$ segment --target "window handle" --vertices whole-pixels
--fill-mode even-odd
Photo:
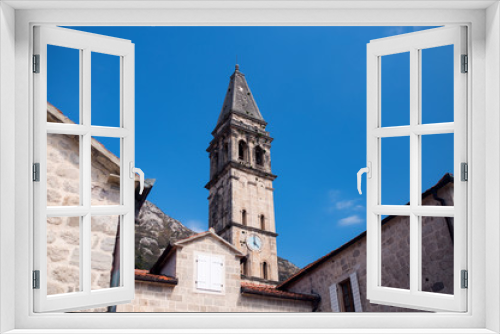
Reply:
[[[368,162],[367,165],[369,166],[360,169],[357,174],[357,188],[360,195],[362,194],[361,185],[361,180],[362,174],[367,173],[367,178],[370,179],[371,177],[371,162]]]
[[[144,172],[139,168],[134,167],[134,163],[132,161],[129,163],[130,171],[130,178],[134,179],[135,181],[135,173],[139,174],[140,180],[139,179],[140,185],[140,189],[139,194],[142,195],[144,188],[144,181],[145,177],[144,176]]]

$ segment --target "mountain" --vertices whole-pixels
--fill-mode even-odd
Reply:
[[[179,221],[167,215],[155,205],[149,201],[145,201],[135,221],[135,267],[138,269],[144,269],[149,270],[157,260],[164,250],[170,241],[172,244],[178,240],[184,239],[197,233],[185,226]],[[285,259],[278,257],[278,261],[279,281],[285,280],[299,270],[297,266]]]
[[[155,205],[149,201],[145,201],[135,221],[135,265],[137,269],[145,269],[149,270],[167,246],[169,242],[174,242],[180,239],[186,238],[197,233],[186,227],[179,221],[170,217]]]

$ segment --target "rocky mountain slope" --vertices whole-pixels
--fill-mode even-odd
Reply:
[[[149,201],[145,201],[135,222],[135,265],[137,269],[150,269],[164,250],[168,244],[195,234],[195,232],[185,226],[177,220],[170,217],[155,205]],[[299,270],[297,266],[285,259],[278,257],[279,277],[280,281],[285,280]]]

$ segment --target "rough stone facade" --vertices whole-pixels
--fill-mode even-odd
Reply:
[[[241,293],[240,259],[242,254],[228,245],[224,244],[209,232],[205,232],[205,236],[188,242],[175,250],[176,256],[170,256],[161,270],[163,274],[174,274],[178,282],[175,286],[167,282],[162,283],[152,282],[143,282],[136,280],[136,296],[132,303],[123,305],[118,305],[117,312],[310,312],[313,306],[310,301],[276,298],[254,295],[246,295]],[[223,287],[221,292],[202,291],[196,287],[197,268],[196,261],[198,254],[207,254],[219,256],[224,259],[224,272]],[[169,261],[174,261],[174,269],[169,265]]]
[[[408,312],[413,310],[370,303],[366,296],[366,234],[363,233],[336,250],[307,266],[277,288],[297,292],[315,292],[321,296],[318,312],[343,311],[342,293],[339,283],[349,279],[352,286],[357,284],[359,291],[359,304],[355,311],[372,312]],[[423,243],[422,266],[422,290],[432,292],[448,294],[453,294],[453,219],[441,217],[425,217],[423,221],[422,236]],[[408,217],[398,217],[386,217],[382,229],[382,286],[401,288],[409,289],[409,226]],[[439,183],[424,194],[423,205],[453,205],[453,176],[447,174]],[[353,277],[357,278],[357,282],[353,282]],[[356,293],[353,288],[354,300]]]
[[[79,290],[79,270],[80,260],[79,247],[81,242],[80,233],[80,217],[54,217],[47,220],[47,273],[48,277],[47,286],[49,295],[77,291]],[[47,141],[47,206],[67,206],[80,204],[79,163],[79,136],[49,134]],[[119,216],[93,216],[91,220],[91,250],[92,286],[94,290],[110,287],[110,276]],[[120,193],[119,184],[120,167],[118,158],[110,152],[97,140],[92,139],[92,205],[114,205],[119,204]],[[53,106],[48,104],[47,120],[50,122],[73,123]]]

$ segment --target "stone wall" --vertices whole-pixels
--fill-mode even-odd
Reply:
[[[80,245],[82,241],[80,230],[82,220],[78,217],[55,217],[47,219],[47,287],[49,295],[79,291],[80,277]],[[82,186],[79,181],[80,177],[79,136],[74,136],[55,134],[49,134],[47,140],[47,206],[74,206],[80,205],[80,191]],[[110,286],[110,276],[119,216],[92,216],[91,221],[91,265],[92,289],[96,290]],[[92,205],[118,205],[120,197],[119,180],[120,171],[118,158],[110,152],[97,140],[93,139],[91,154],[92,163],[91,174],[92,181],[91,198]],[[49,122],[73,123],[58,110],[49,103],[47,117]]]
[[[287,286],[288,290],[296,292],[309,293],[313,291],[321,296],[321,300],[318,311],[323,312],[332,312],[332,306],[330,296],[330,287],[350,278],[351,273],[357,273],[361,305],[364,312],[408,312],[413,310],[370,303],[366,298],[366,237],[362,236],[357,240],[298,278]],[[452,240],[453,220],[440,217],[424,218],[422,233],[423,243],[423,252],[422,257],[423,265],[422,290],[448,294],[453,294],[453,244]],[[382,285],[400,288],[409,288],[409,230],[408,217],[393,217],[384,224],[382,230]],[[453,205],[453,182],[446,185],[437,192],[437,196],[445,200],[446,205]],[[424,205],[442,205],[430,195],[423,200]],[[337,285],[338,305],[342,303],[340,290]]]
[[[210,236],[190,242],[183,247],[177,249],[176,264],[176,277],[179,283],[173,287],[163,283],[143,282],[136,280],[136,290],[135,298],[130,304],[118,305],[117,312],[310,312],[312,307],[310,302],[289,300],[255,296],[247,296],[241,294],[240,258],[234,254],[236,252]],[[224,286],[222,293],[204,292],[196,289],[195,280],[195,258],[200,253],[222,256],[224,260]]]

